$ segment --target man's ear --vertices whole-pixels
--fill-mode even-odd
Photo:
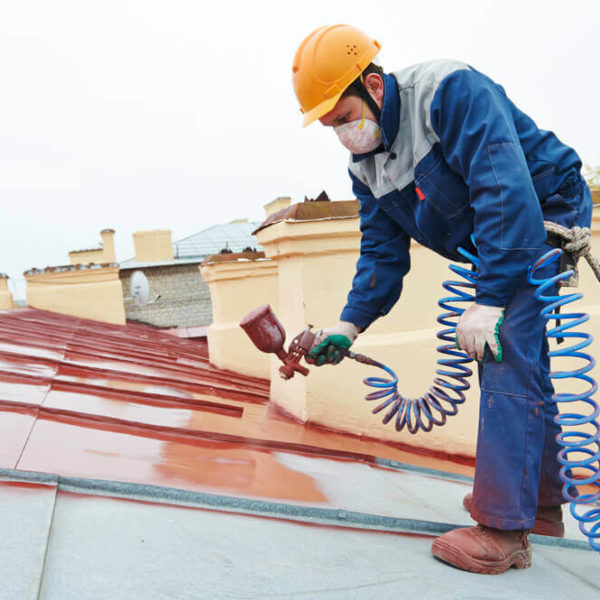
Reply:
[[[376,73],[370,73],[365,77],[364,82],[365,87],[367,90],[373,97],[381,107],[383,99],[384,91],[384,86],[382,77]]]

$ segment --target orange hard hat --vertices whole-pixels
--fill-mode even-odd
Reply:
[[[307,126],[327,113],[333,108],[345,90],[365,69],[380,50],[380,44],[375,40],[356,28],[348,25],[323,26],[312,32],[301,44],[296,53],[293,64],[293,85],[304,117],[303,126]]]

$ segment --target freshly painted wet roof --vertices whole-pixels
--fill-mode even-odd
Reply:
[[[0,565],[0,598],[263,598],[286,597],[331,598],[465,597],[496,598],[589,597],[598,593],[598,555],[588,550],[573,521],[567,521],[568,539],[535,538],[533,568],[492,578],[463,573],[437,562],[428,552],[432,536],[472,521],[460,504],[471,483],[472,467],[467,460],[413,454],[402,447],[299,424],[281,415],[268,404],[268,382],[211,367],[204,346],[136,323],[122,327],[31,309],[0,312],[0,509],[5,517]]]

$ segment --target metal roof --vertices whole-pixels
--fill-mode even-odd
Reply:
[[[256,237],[252,233],[260,224],[260,222],[249,222],[245,220],[239,220],[224,224],[216,225],[172,243],[174,260],[161,263],[165,265],[174,264],[186,264],[192,262],[200,262],[208,256],[219,253],[224,249],[229,250],[234,253],[241,252],[248,246],[259,251],[263,249],[258,243]],[[153,263],[136,263],[134,258],[120,262],[121,269],[153,265]]]
[[[534,556],[533,568],[493,577],[465,573],[433,559],[429,549],[433,537],[454,527],[473,523],[460,502],[471,486],[472,464],[410,453],[400,446],[324,430],[288,420],[269,405],[268,382],[215,368],[208,361],[203,344],[174,337],[143,324],[118,326],[31,309],[0,312],[0,509],[4,517],[3,544],[0,550],[0,597],[25,599],[146,598],[256,598],[375,599],[414,597],[426,599],[592,597],[600,592],[597,570],[599,562],[567,513],[567,539],[532,537]]]

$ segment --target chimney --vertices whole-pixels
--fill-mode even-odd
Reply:
[[[8,282],[9,276],[3,273],[0,273],[0,310],[4,310],[11,309],[15,307],[13,297],[8,286]]]
[[[277,197],[276,199],[264,205],[265,213],[265,218],[267,218],[273,214],[290,206],[291,202],[291,197]]]
[[[104,262],[108,263],[112,263],[116,262],[116,258],[114,241],[114,237],[115,231],[112,229],[103,229],[100,233],[102,240],[103,253],[104,257]]]
[[[137,263],[148,262],[160,262],[173,260],[173,251],[171,239],[171,230],[154,230],[138,231],[133,234],[133,238],[135,251],[135,259]]]

